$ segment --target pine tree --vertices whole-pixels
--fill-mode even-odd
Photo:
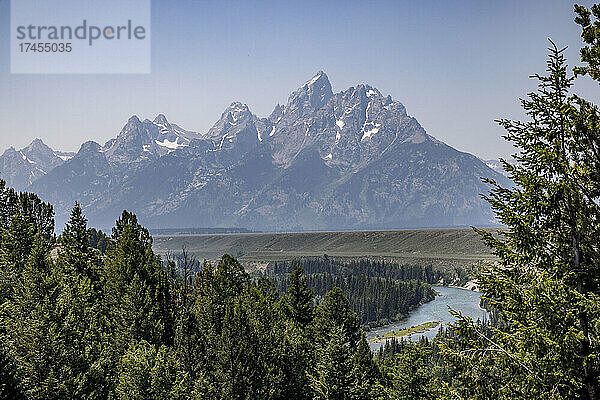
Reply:
[[[435,400],[449,399],[453,398],[447,389],[447,385],[436,376],[435,366],[431,358],[432,349],[426,341],[415,342],[400,340],[393,343],[392,358],[386,360],[384,369],[391,381],[391,385],[387,389],[390,399],[397,400],[410,400],[414,399]],[[491,393],[486,399],[494,399]],[[485,381],[480,383],[483,387],[486,383]]]
[[[492,309],[500,315],[501,324],[490,330],[481,329],[466,318],[459,318],[455,330],[460,337],[445,350],[447,357],[459,371],[463,395],[474,398],[570,398],[599,399],[599,391],[600,251],[597,244],[600,236],[599,182],[600,116],[596,107],[569,93],[574,78],[568,75],[563,51],[552,45],[546,76],[536,75],[539,85],[538,90],[521,103],[530,120],[526,122],[503,120],[498,122],[508,131],[505,137],[519,149],[514,164],[503,164],[515,184],[514,188],[503,188],[491,180],[492,190],[487,197],[499,220],[508,227],[499,238],[485,231],[479,231],[499,258],[498,265],[481,266],[478,275],[484,297]]]
[[[59,387],[61,377],[64,345],[59,345],[58,340],[60,336],[60,319],[56,313],[55,303],[59,292],[58,282],[51,269],[51,261],[46,252],[44,242],[41,238],[37,237],[27,262],[15,283],[14,296],[3,305],[2,323],[9,355],[14,361],[18,378],[21,382],[23,390],[27,397],[48,398],[58,398],[68,395],[64,389]]]
[[[152,240],[147,230],[138,224],[136,216],[125,210],[113,229],[113,235],[114,247],[107,253],[103,275],[108,306],[111,313],[113,327],[115,331],[114,342],[120,342],[124,351],[131,342],[143,339],[154,344],[172,344],[172,314],[169,288],[166,274],[162,266],[152,251]]]
[[[366,400],[381,399],[385,398],[384,388],[381,384],[382,377],[379,368],[373,358],[373,354],[366,339],[364,332],[361,332],[361,337],[359,341],[358,346],[352,357],[352,369],[351,374],[352,378],[351,391],[351,398],[354,400]]]
[[[322,304],[317,307],[314,326],[318,336],[318,339],[327,341],[331,332],[338,328],[342,331],[345,342],[349,345],[350,349],[354,350],[358,342],[359,334],[358,318],[350,306],[349,302],[339,287],[334,287],[325,297]]]
[[[280,299],[278,306],[282,311],[281,316],[284,320],[285,327],[283,337],[283,341],[278,349],[280,363],[284,376],[282,380],[281,391],[282,398],[295,399],[310,399],[310,393],[307,389],[309,383],[307,374],[313,365],[313,337],[310,325],[313,320],[313,291],[308,288],[307,281],[302,267],[295,265],[292,269],[288,282],[287,295]]]
[[[184,378],[179,375],[180,368],[179,363],[172,348],[162,345],[158,347],[142,340],[129,348],[122,358],[119,367],[118,384],[115,391],[117,398],[131,400],[143,400],[147,399],[168,400],[185,399],[189,393],[185,393],[186,386],[182,384]]]
[[[103,336],[106,358],[104,367],[107,371],[110,390],[114,390],[117,383],[116,369],[119,361],[128,348],[139,341],[144,340],[153,345],[159,346],[163,344],[169,346],[173,344],[173,315],[168,278],[164,269],[152,250],[152,240],[147,230],[138,224],[135,214],[124,211],[113,229],[113,244],[106,255],[101,278],[104,290],[103,307],[107,316]]]
[[[25,398],[21,390],[19,382],[16,376],[16,369],[14,365],[14,361],[8,353],[5,347],[8,344],[3,332],[0,331],[0,400],[24,400]]]
[[[600,80],[600,5],[596,4],[591,7],[591,9],[576,4],[574,7],[577,15],[574,21],[582,27],[582,32],[581,36],[583,40],[587,45],[580,49],[581,60],[587,65],[574,68],[575,74],[588,75],[596,80]],[[592,15],[594,20],[592,22]]]
[[[196,397],[213,399],[280,398],[286,384],[285,377],[278,352],[284,339],[284,325],[274,304],[275,298],[273,290],[266,287],[264,283],[252,281],[237,260],[225,254],[216,266],[206,262],[196,278],[197,296],[193,311],[194,316],[193,321],[198,330],[198,339],[196,343],[196,357],[186,369],[192,371],[195,388],[193,392]]]
[[[65,273],[74,275],[81,274],[95,282],[99,280],[100,268],[100,259],[96,251],[89,246],[89,233],[87,227],[87,221],[79,204],[76,202],[69,220],[66,224],[63,232],[59,239],[60,246],[58,263],[65,268]]]
[[[8,225],[6,229],[2,231],[2,234],[0,246],[2,250],[1,256],[5,265],[14,272],[18,273],[23,270],[34,245],[35,231],[35,227],[29,217],[20,214],[16,214],[11,217]]]
[[[54,241],[54,213],[52,205],[42,202],[35,194],[29,193],[17,193],[14,189],[6,187],[6,182],[0,179],[0,228],[7,228],[11,222],[11,218],[17,215],[25,217],[33,224],[35,232],[38,233],[48,246],[52,245]]]
[[[88,240],[89,246],[98,250],[103,256],[106,252],[110,244],[110,238],[101,230],[94,228],[88,228]]]
[[[103,387],[103,371],[97,367],[101,352],[101,342],[99,321],[100,311],[98,296],[89,278],[81,274],[77,274],[74,269],[60,267],[51,260],[47,251],[45,241],[39,234],[34,237],[34,244],[25,266],[15,283],[14,296],[5,305],[6,314],[2,316],[3,328],[6,332],[6,340],[11,344],[8,348],[10,355],[15,361],[16,369],[26,395],[33,398],[101,398],[105,393]]]
[[[343,400],[350,399],[350,391],[352,382],[351,369],[351,357],[346,338],[346,334],[341,326],[336,326],[330,331],[328,340],[323,348],[319,352],[318,360],[314,374],[310,374],[310,384],[313,391],[315,400]]]
[[[313,316],[312,302],[313,298],[313,292],[308,288],[306,278],[302,267],[295,264],[289,277],[289,281],[287,289],[286,306],[292,320],[294,320],[301,327],[306,327],[312,322]]]

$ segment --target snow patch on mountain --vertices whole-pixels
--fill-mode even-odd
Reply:
[[[161,142],[155,139],[155,143],[160,146],[167,148],[171,150],[175,150],[182,147],[186,147],[182,143],[181,145],[177,143],[177,139],[173,141],[169,141],[168,139],[165,139]]]
[[[361,141],[363,141],[367,139],[370,139],[371,137],[379,132],[379,126],[378,128],[377,126],[373,128],[364,132],[362,138],[361,136]]]
[[[74,154],[62,154],[58,152],[56,154],[61,160],[66,161],[71,159],[72,158]]]

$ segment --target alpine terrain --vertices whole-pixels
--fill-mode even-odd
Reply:
[[[235,102],[225,109],[218,121],[204,134],[184,130],[160,114],[153,121],[132,116],[117,136],[103,145],[91,141],[84,143],[75,155],[55,152],[38,140],[20,151],[9,149],[0,157],[0,176],[13,186],[35,192],[55,206],[58,223],[65,222],[75,201],[79,201],[92,225],[110,227],[123,208],[132,211],[149,227],[240,227],[265,231],[369,229],[392,229],[412,227],[440,227],[494,224],[493,215],[487,203],[479,197],[489,189],[479,178],[488,177],[507,185],[506,178],[473,155],[459,151],[428,135],[415,118],[408,115],[404,105],[364,83],[335,94],[326,73],[319,72],[291,94],[286,105],[277,105],[268,118],[254,115],[246,104]]]

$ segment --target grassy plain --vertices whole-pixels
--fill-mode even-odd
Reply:
[[[161,255],[181,252],[182,246],[200,259],[215,260],[227,253],[248,264],[258,264],[304,257],[327,256],[346,259],[367,258],[397,262],[401,264],[418,264],[439,267],[469,266],[484,260],[494,260],[493,256],[477,234],[470,229],[429,229],[423,230],[371,231],[337,232],[266,233],[227,234],[173,235],[154,235],[154,250]]]

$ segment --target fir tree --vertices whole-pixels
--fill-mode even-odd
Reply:
[[[587,75],[596,80],[600,80],[600,5],[596,4],[591,7],[591,9],[576,4],[574,7],[577,15],[574,21],[582,27],[581,37],[586,45],[580,49],[581,60],[587,65],[574,68],[576,74]]]
[[[313,316],[312,302],[313,298],[312,290],[308,288],[306,279],[302,267],[296,265],[294,266],[289,278],[286,301],[288,311],[292,320],[299,324],[300,327],[306,327],[312,322]]]
[[[139,341],[144,340],[153,345],[173,345],[173,315],[168,278],[164,269],[152,250],[152,240],[147,230],[138,224],[135,214],[124,211],[113,230],[113,244],[105,257],[102,278],[104,293],[103,307],[107,315],[105,328],[103,334],[108,356],[106,362],[110,390],[114,390],[117,383],[116,370],[119,360],[129,347]]]
[[[21,390],[19,382],[16,376],[16,369],[14,363],[14,361],[5,348],[7,342],[6,337],[1,330],[0,333],[0,400],[24,400],[25,398]]]
[[[353,351],[355,349],[359,338],[359,333],[358,320],[356,315],[350,308],[349,302],[342,292],[340,288],[335,287],[326,295],[322,303],[317,309],[314,324],[319,340],[328,341],[330,333],[337,329],[341,329],[345,341]]]
[[[87,227],[87,221],[79,204],[76,202],[69,220],[66,224],[63,232],[59,239],[60,246],[58,263],[68,270],[72,269],[72,271],[66,271],[66,273],[77,274],[81,274],[89,278],[93,281],[98,281],[100,272],[100,260],[97,254],[89,245],[89,233]]]
[[[359,341],[358,346],[352,358],[352,369],[351,374],[352,378],[351,391],[351,398],[354,400],[364,400],[381,399],[385,398],[384,388],[381,384],[382,377],[379,368],[373,358],[373,354],[366,339],[364,332],[361,332],[361,337]]]
[[[600,117],[596,107],[570,94],[573,77],[568,75],[563,51],[552,45],[546,76],[536,75],[539,85],[538,91],[529,95],[521,104],[531,120],[524,122],[502,120],[498,122],[508,131],[505,137],[519,149],[514,164],[503,164],[515,184],[514,188],[504,188],[491,181],[492,191],[487,197],[499,220],[508,227],[499,238],[487,232],[479,231],[499,258],[498,265],[482,266],[477,274],[483,294],[490,307],[500,315],[501,322],[496,329],[482,330],[464,317],[458,320],[455,330],[460,336],[445,352],[460,373],[459,391],[465,396],[476,398],[570,398],[595,399],[599,398],[599,377],[600,265],[600,251],[597,244],[600,230],[598,150],[600,146]]]
[[[335,326],[329,333],[329,337],[325,346],[321,349],[315,371],[310,377],[315,400],[343,400],[350,399],[350,392],[352,380],[351,373],[351,358],[344,329],[340,326]]]

